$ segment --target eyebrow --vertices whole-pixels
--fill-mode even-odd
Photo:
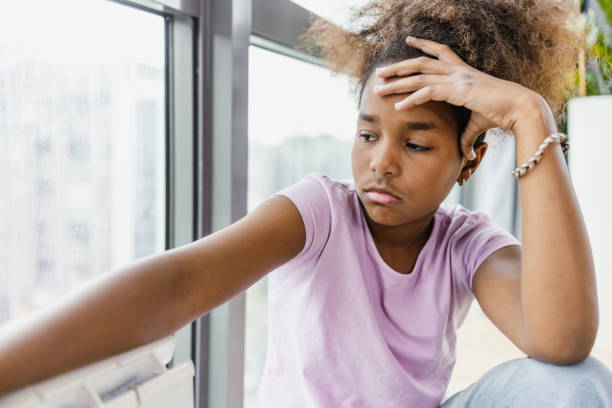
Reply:
[[[408,130],[429,130],[438,129],[438,126],[434,122],[430,121],[421,121],[423,122],[415,121],[407,121],[403,123]],[[379,122],[377,116],[373,115],[369,115],[363,112],[359,112],[358,119],[369,122],[375,123]]]

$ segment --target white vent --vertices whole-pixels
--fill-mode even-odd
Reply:
[[[96,363],[89,365],[17,391],[0,399],[0,408],[92,408],[96,407],[113,408],[160,408],[164,407],[183,408],[190,408],[194,407],[193,388],[194,367],[192,362],[188,361],[170,369],[165,368],[174,354],[174,337],[172,336]]]

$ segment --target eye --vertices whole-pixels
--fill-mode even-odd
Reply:
[[[360,132],[359,137],[363,138],[365,142],[370,142],[375,140],[375,137],[369,134],[363,133],[361,133]]]
[[[427,151],[432,149],[430,147],[426,147],[410,143],[406,143],[406,146],[411,149],[417,151]]]

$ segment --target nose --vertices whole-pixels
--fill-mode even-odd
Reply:
[[[385,175],[397,176],[400,172],[400,168],[397,157],[398,151],[398,147],[389,142],[387,138],[379,142],[373,150],[370,162],[370,167],[371,171],[380,176]]]

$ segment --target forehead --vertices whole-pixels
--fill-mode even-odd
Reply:
[[[395,103],[403,100],[412,93],[393,94],[380,96],[373,92],[373,88],[378,85],[382,85],[394,82],[407,77],[393,77],[385,79],[373,74],[370,75],[365,84],[361,98],[360,111],[369,114],[374,114],[384,116],[385,121],[394,120],[404,120],[409,117],[412,118],[416,117],[433,121],[441,128],[451,132],[456,132],[456,121],[449,104],[437,101],[431,101],[400,111],[396,111],[394,107]]]
[[[374,73],[372,73],[365,82],[364,87],[362,94],[361,101],[361,106],[363,106],[374,96],[373,92],[373,88],[376,86],[392,83],[406,77],[398,77],[382,78]],[[405,98],[409,94],[400,94],[398,95],[387,95],[386,98],[393,103],[397,102]]]

